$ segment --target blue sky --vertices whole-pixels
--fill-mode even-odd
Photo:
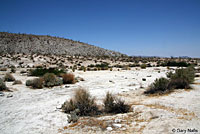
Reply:
[[[183,56],[200,57],[200,0],[0,0],[0,31],[18,33],[27,33],[43,35],[49,35],[63,37],[84,42],[101,47],[121,52],[130,55],[157,56]]]

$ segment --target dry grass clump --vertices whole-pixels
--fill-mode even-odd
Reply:
[[[110,93],[108,91],[104,100],[103,99],[104,107],[104,112],[107,113],[125,113],[129,112],[130,108],[130,106],[126,104],[125,103],[124,101],[118,98],[117,98]]]
[[[65,74],[62,75],[63,80],[63,84],[73,84],[77,81],[75,81],[75,76],[73,74],[69,73]]]
[[[73,97],[70,101],[66,101],[62,106],[62,110],[66,113],[69,113],[76,110],[77,108],[79,111],[80,112],[76,114],[79,116],[90,116],[99,114],[99,110],[97,104],[95,102],[95,98],[91,97],[91,96],[88,91],[85,90],[85,89],[79,88],[81,89],[78,89],[75,93],[74,99]]]
[[[8,90],[8,88],[2,79],[0,77],[0,91]]]
[[[20,84],[22,84],[22,81],[20,80],[15,80],[13,83],[13,85]]]
[[[7,82],[15,81],[15,79],[12,74],[8,73],[6,73],[6,75],[4,77],[4,81],[9,81]]]
[[[146,69],[147,65],[146,64],[142,64],[140,65],[141,69]]]

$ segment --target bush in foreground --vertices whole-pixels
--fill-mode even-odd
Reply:
[[[0,91],[3,91],[8,89],[6,85],[2,79],[0,77]]]
[[[107,92],[105,99],[103,100],[104,106],[104,112],[107,113],[125,113],[129,112],[130,108],[130,106],[126,104],[125,103],[125,102],[118,98],[114,97],[111,93]]]
[[[7,82],[15,81],[15,79],[12,74],[8,73],[7,72],[4,78],[4,81],[9,81]]]
[[[99,114],[99,110],[97,104],[95,102],[95,98],[91,97],[91,96],[88,91],[87,91],[84,89],[78,89],[75,93],[74,99],[73,97],[70,101],[66,101],[62,106],[62,110],[66,113],[69,113],[77,109],[80,111],[77,115],[82,116],[90,116]]]

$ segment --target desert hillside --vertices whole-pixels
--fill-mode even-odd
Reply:
[[[70,39],[61,38],[57,37],[52,37],[47,35],[43,35],[21,34],[10,33],[4,32],[0,32],[0,53],[6,53],[13,54],[20,53],[31,54],[35,53],[39,54],[62,55],[67,55],[72,56],[76,55],[87,56],[95,56],[93,57],[100,56],[115,56],[119,57],[123,55],[123,54],[105,49],[85,43],[78,41],[74,41]]]

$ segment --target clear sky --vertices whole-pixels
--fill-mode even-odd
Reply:
[[[63,37],[84,42],[104,48],[121,52],[129,55],[156,56],[183,56],[200,57],[200,0],[0,0],[0,31],[16,33],[27,33],[43,35],[49,35]]]

